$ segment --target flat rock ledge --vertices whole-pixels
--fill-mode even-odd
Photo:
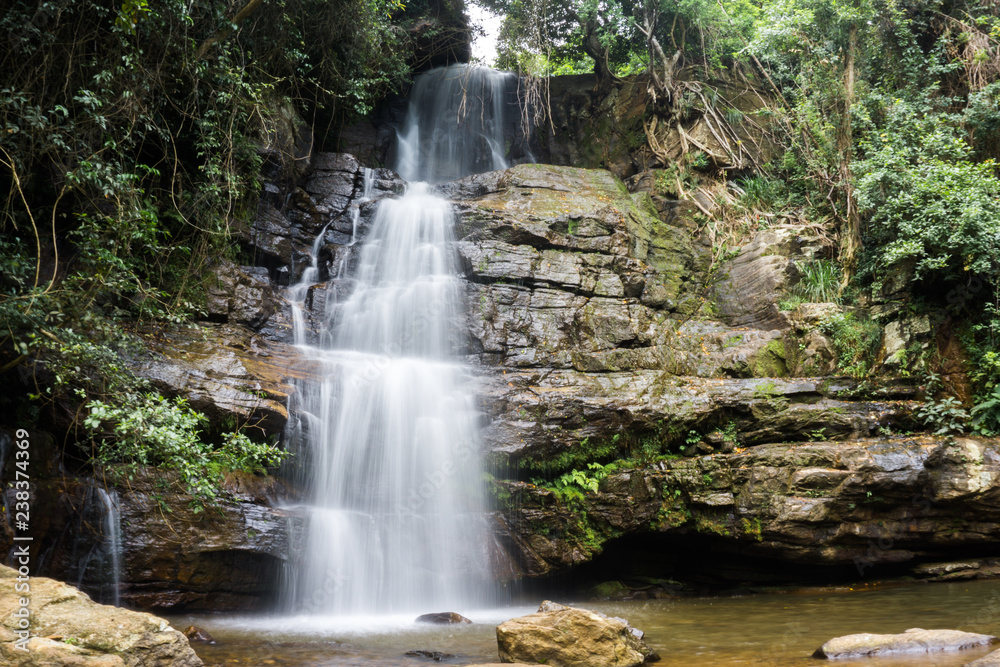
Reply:
[[[200,667],[204,664],[195,654],[185,636],[170,626],[166,620],[153,615],[95,603],[85,594],[73,587],[52,579],[35,577],[19,582],[17,570],[0,565],[0,664],[21,667],[46,667],[58,665],[78,667]],[[27,601],[30,639],[19,648],[19,636],[22,598]]]
[[[584,609],[568,607],[545,600],[537,613],[508,620],[497,627],[498,648],[501,663],[545,664],[555,667],[605,667],[612,664],[621,667],[634,667],[660,659],[642,640],[643,633],[629,625],[627,621]]]
[[[953,630],[928,630],[913,628],[899,634],[876,634],[866,633],[849,635],[831,639],[815,652],[813,657],[835,660],[898,655],[908,655],[956,651],[986,646],[998,642],[997,637]]]
[[[968,663],[963,667],[1000,667],[1000,650],[996,650],[983,657]]]

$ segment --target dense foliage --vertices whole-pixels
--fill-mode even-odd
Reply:
[[[155,458],[139,451],[137,435],[120,429],[145,414],[181,414],[130,375],[123,360],[136,346],[128,333],[139,322],[186,322],[203,308],[202,276],[211,262],[238,253],[233,231],[254,214],[263,158],[282,163],[297,136],[296,116],[308,120],[322,142],[324,132],[366,112],[408,76],[406,39],[390,18],[403,7],[395,0],[166,0],[162,2],[90,0],[11,0],[0,15],[0,179],[4,200],[0,223],[0,374],[17,374],[35,384],[26,396],[15,382],[0,394],[0,408],[16,420],[71,414],[78,428],[83,406],[133,405],[134,415],[105,413],[116,424],[96,453],[97,462],[140,462],[176,468],[197,498],[208,499],[203,475],[192,473],[210,458],[240,465],[232,447],[244,447],[243,436],[234,436],[215,455],[192,444],[201,442],[187,426],[183,449],[191,458],[184,468],[166,446]]]

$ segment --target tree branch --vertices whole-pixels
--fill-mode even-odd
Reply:
[[[214,45],[227,38],[233,31],[233,27],[230,26],[219,30],[215,34],[204,41],[198,49],[195,55],[195,60],[201,60]],[[252,13],[263,4],[263,0],[249,0],[245,6],[238,12],[231,22],[233,26],[238,26]]]

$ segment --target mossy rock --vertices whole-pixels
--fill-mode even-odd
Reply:
[[[750,358],[749,365],[753,377],[788,377],[789,373],[787,353],[784,339],[777,339],[770,342]]]

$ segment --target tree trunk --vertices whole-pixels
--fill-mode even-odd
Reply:
[[[841,157],[840,172],[847,209],[844,226],[841,232],[840,251],[840,258],[843,270],[842,290],[854,275],[861,246],[860,217],[856,206],[851,168],[853,141],[853,132],[850,112],[855,98],[855,63],[857,44],[858,26],[853,22],[849,27],[847,48],[844,59],[844,104],[841,129],[839,135],[838,146]]]
[[[597,80],[597,90],[606,92],[615,78],[608,65],[608,50],[602,45],[598,36],[599,26],[596,15],[587,19],[585,25],[585,36],[583,42],[583,51],[595,61],[595,73]]]

